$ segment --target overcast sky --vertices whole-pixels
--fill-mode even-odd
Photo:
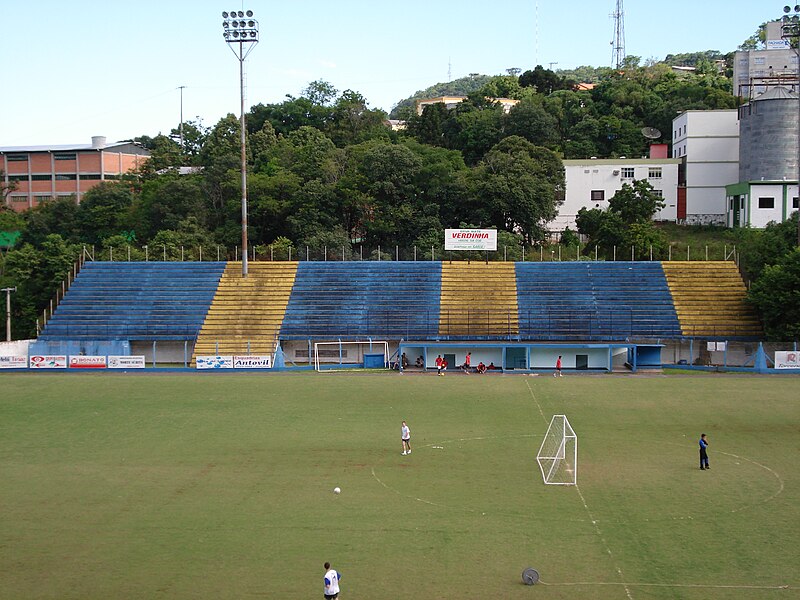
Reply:
[[[226,114],[239,112],[238,62],[222,37],[222,10],[252,9],[260,24],[260,41],[246,62],[247,104],[279,102],[288,94],[297,96],[309,82],[322,78],[341,90],[359,91],[371,105],[389,111],[398,101],[433,84],[473,73],[495,75],[513,67],[525,70],[540,64],[558,69],[582,65],[605,66],[611,65],[615,0],[588,0],[582,3],[549,0],[463,1],[411,0],[384,2],[377,0],[285,0],[279,1],[137,0],[131,2],[84,0],[29,0],[23,3],[0,0],[0,54],[4,66],[0,81],[0,146],[47,144],[89,143],[92,135],[106,135],[109,141],[168,132],[179,124],[182,86],[184,120],[200,119],[209,127]],[[707,50],[732,51],[760,25],[781,15],[783,3],[768,1],[625,0],[624,12],[626,54],[662,60],[666,54]]]

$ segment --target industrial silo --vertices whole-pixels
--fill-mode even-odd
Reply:
[[[740,124],[739,173],[739,181],[761,181],[797,180],[798,168],[798,114],[800,107],[798,103],[798,94],[783,87],[775,87],[757,97],[739,109]]]

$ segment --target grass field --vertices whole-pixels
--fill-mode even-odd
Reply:
[[[322,598],[323,561],[342,571],[342,599],[546,598],[551,599],[800,599],[800,552],[797,535],[800,518],[800,381],[795,377],[721,376],[577,376],[553,377],[310,373],[259,375],[40,375],[0,375],[0,597],[4,599],[229,598]],[[579,486],[544,486],[534,457],[552,414],[566,413],[579,436]],[[709,435],[711,471],[698,470],[697,439],[702,431]],[[413,455],[401,456],[400,421],[406,419],[411,429]],[[525,587],[519,575],[529,565],[541,572],[541,583]]]

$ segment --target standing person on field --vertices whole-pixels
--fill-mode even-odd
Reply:
[[[706,438],[706,434],[702,432],[699,442],[700,464],[700,470],[710,469],[709,464],[707,452],[707,448],[709,444]]]
[[[402,455],[411,454],[410,441],[410,430],[405,421],[402,421],[401,434],[402,448],[403,450]]]
[[[448,361],[444,358],[443,357],[440,370],[439,375],[444,376],[448,366]]]
[[[442,359],[441,355],[438,355],[435,361],[435,365],[437,369],[437,375],[441,375],[443,359]]]
[[[324,562],[324,568],[326,571],[324,579],[324,597],[327,599],[334,599],[338,598],[339,590],[339,581],[342,575],[332,568],[329,562]]]
[[[554,377],[559,376],[563,376],[562,371],[562,357],[560,354],[557,359],[556,364],[554,375]]]
[[[462,369],[465,373],[469,374],[470,373],[471,365],[471,352],[468,352],[465,357],[465,361],[463,365],[462,364]]]

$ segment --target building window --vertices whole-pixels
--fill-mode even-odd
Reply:
[[[28,202],[28,197],[25,195],[12,195],[11,198],[11,202],[17,203]]]
[[[798,197],[794,197],[793,200],[792,205],[794,209],[796,209],[800,208],[800,200]]]
[[[6,159],[10,162],[27,162],[28,160],[28,155],[26,154],[8,154]]]
[[[54,153],[54,160],[76,160],[76,153]]]
[[[81,180],[99,180],[101,179],[101,175],[99,174],[81,174],[80,177]]]
[[[758,209],[774,209],[774,197],[759,197],[758,202]]]
[[[53,177],[49,174],[35,174],[31,176],[32,181],[50,181]]]
[[[652,191],[653,195],[654,195],[660,198],[663,198],[663,190],[659,189],[653,189]]]
[[[662,176],[662,168],[660,167],[650,167],[648,171],[648,178],[654,179],[655,178],[659,178],[659,180]]]
[[[604,201],[604,190],[592,190],[591,193],[591,201],[594,202],[599,202]]]
[[[621,177],[625,179],[630,179],[634,178],[634,172],[635,172],[633,167],[623,167],[621,170]]]
[[[60,173],[55,175],[55,179],[58,180],[76,180],[77,178],[77,174],[64,174]]]
[[[27,175],[9,175],[7,179],[11,182],[20,182],[29,180]]]
[[[53,198],[49,195],[42,195],[40,196],[35,196],[34,199],[35,203],[39,204],[41,203],[50,201]]]
[[[766,61],[765,58],[766,57],[754,57],[754,59],[753,64],[758,65],[764,65]]]

